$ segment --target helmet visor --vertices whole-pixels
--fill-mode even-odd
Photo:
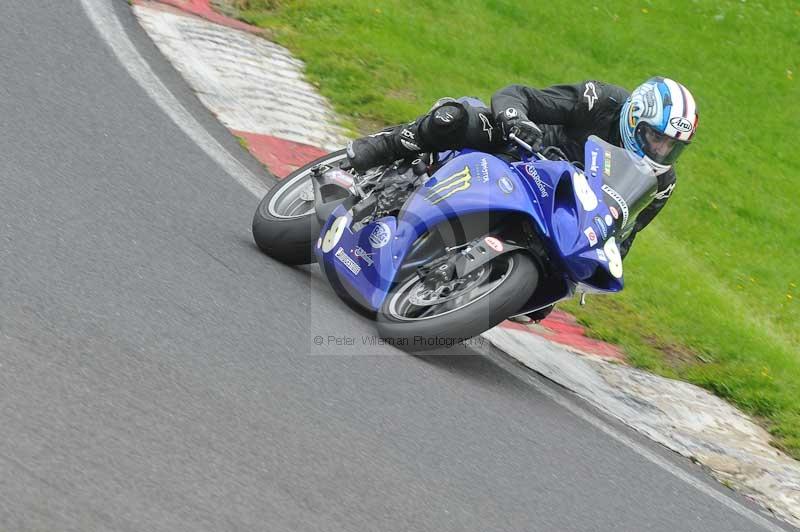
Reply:
[[[635,131],[635,139],[637,143],[642,149],[645,155],[658,164],[667,165],[673,164],[688,144],[687,142],[676,139],[658,131],[649,124],[645,122],[640,122]]]

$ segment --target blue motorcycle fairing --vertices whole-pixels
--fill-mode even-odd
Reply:
[[[486,211],[523,213],[536,225],[553,261],[561,271],[564,282],[552,293],[548,293],[548,302],[536,301],[539,307],[557,301],[573,293],[579,282],[601,291],[619,291],[623,286],[621,259],[611,268],[617,225],[607,223],[611,215],[604,198],[602,173],[586,176],[572,165],[562,161],[532,160],[509,164],[487,153],[464,150],[445,163],[425,184],[410,195],[397,217],[387,217],[377,220],[354,233],[350,230],[351,214],[342,207],[337,207],[323,228],[315,251],[318,261],[337,292],[374,311],[380,308],[407,254],[416,240],[437,225],[457,217]],[[323,252],[323,241],[339,217],[346,219],[346,228],[332,247]],[[607,148],[589,139],[585,150],[597,150],[600,155]]]
[[[611,274],[608,256],[604,248],[608,241],[617,234],[619,229],[604,199],[602,174],[588,177],[572,164],[562,161],[532,160],[511,164],[520,175],[529,177],[526,182],[542,209],[544,217],[538,221],[544,237],[550,237],[552,247],[563,264],[569,279],[576,282],[591,279],[590,283],[598,290],[615,292],[623,289],[623,278]],[[590,139],[586,144],[587,157],[593,149],[602,155],[604,148]],[[608,245],[610,255],[616,246],[612,243]]]
[[[547,161],[541,161],[536,165],[540,174],[545,174],[556,189],[556,198],[550,212],[554,241],[571,279],[600,291],[613,292],[621,290],[624,284],[617,240],[623,228],[620,220],[610,212],[608,195],[604,190],[604,176],[611,171],[607,162],[601,172],[597,161],[608,161],[611,157],[610,150],[622,150],[591,136],[585,144],[585,168],[589,169],[589,175],[572,165],[564,162],[559,168]]]
[[[531,199],[531,190],[524,180],[503,161],[487,153],[466,151],[449,161],[432,176],[427,182],[410,196],[396,218],[387,217],[372,223],[355,233],[349,230],[352,215],[341,206],[336,208],[322,230],[315,252],[318,261],[337,292],[372,310],[380,308],[397,273],[413,243],[428,230],[449,219],[478,212],[492,211],[521,211],[530,216],[531,211],[539,209],[534,218],[541,227],[541,211]],[[346,219],[347,226],[334,247],[324,253],[322,246],[326,234],[340,216]],[[380,223],[388,229],[388,242],[377,249],[370,237]],[[356,256],[356,246],[360,247],[359,255],[371,254],[371,264]]]
[[[323,228],[314,251],[318,262],[331,283],[338,292],[342,292],[361,306],[375,311],[379,308],[396,274],[395,262],[392,258],[390,242],[396,231],[396,218],[387,217],[377,220],[354,233],[350,228],[352,221],[352,214],[340,205],[334,211]],[[344,219],[345,228],[329,250],[325,251],[323,246],[327,234],[338,219]]]
[[[460,216],[489,211],[507,212],[511,211],[522,212],[528,215],[535,213],[534,218],[541,231],[547,231],[541,221],[543,213],[537,197],[533,196],[529,184],[506,163],[497,157],[481,152],[465,150],[442,166],[426,183],[411,195],[399,213],[397,240],[393,242],[393,255],[403,257],[411,243],[430,229],[447,220]]]

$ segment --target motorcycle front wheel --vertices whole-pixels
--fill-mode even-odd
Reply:
[[[414,275],[399,283],[388,295],[377,316],[377,327],[381,337],[393,344],[411,351],[422,351],[452,345],[475,336],[493,327],[520,310],[537,288],[539,273],[535,263],[528,253],[517,251],[501,255],[465,277],[456,279],[437,287],[426,287],[423,281]]]

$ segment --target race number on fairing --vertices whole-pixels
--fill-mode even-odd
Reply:
[[[573,184],[576,195],[586,211],[592,211],[598,207],[598,198],[590,186],[584,174],[576,172],[573,175]]]

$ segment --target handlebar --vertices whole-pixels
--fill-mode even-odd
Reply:
[[[514,142],[527,151],[532,154],[535,153],[532,147],[528,144],[520,139],[512,132],[508,137],[509,140]]]
[[[536,158],[544,161],[545,157],[540,153],[535,151],[532,146],[520,139],[512,132],[508,137],[509,140],[515,143],[520,147]]]

